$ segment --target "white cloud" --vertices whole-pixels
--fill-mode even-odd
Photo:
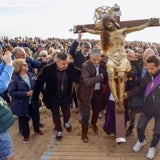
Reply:
[[[0,30],[1,31],[0,36],[7,33],[10,35],[16,36],[19,34],[24,35],[22,36],[29,35],[47,37],[53,36],[58,37],[68,37],[74,38],[78,36],[68,31],[68,30],[75,25],[89,24],[94,23],[93,18],[94,12],[96,7],[103,6],[112,6],[116,3],[119,5],[122,13],[121,20],[146,19],[153,17],[159,18],[159,0],[154,0],[154,2],[150,1],[143,0],[139,1],[140,0],[128,1],[120,0],[116,1],[110,0],[96,0],[92,1],[88,0],[83,0],[79,1],[73,0],[0,0],[0,17],[1,21]],[[135,40],[156,41],[160,41],[159,35],[160,31],[160,27],[152,27],[148,29],[145,29],[136,33],[133,33],[127,36],[127,40]],[[94,36],[90,34],[84,33],[83,36],[85,38],[95,38],[93,37],[99,38],[98,36]]]
[[[48,5],[52,5],[57,3],[57,1],[53,0],[1,0],[0,3],[0,7],[8,8],[13,7],[35,7],[40,6],[44,5],[42,6]]]

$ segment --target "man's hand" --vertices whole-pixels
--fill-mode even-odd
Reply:
[[[27,96],[32,97],[33,93],[33,91],[31,90],[27,92]]]
[[[2,56],[2,60],[8,65],[12,65],[13,61],[11,55],[12,57],[12,53],[9,51],[5,52],[6,53]]]
[[[124,94],[124,99],[127,99],[128,97],[128,95],[126,91]]]
[[[148,22],[149,26],[153,24],[157,21],[157,18],[151,18]]]
[[[78,30],[78,41],[80,41],[82,37],[82,30]]]
[[[86,31],[86,27],[83,25],[81,26],[82,30],[82,31]]]

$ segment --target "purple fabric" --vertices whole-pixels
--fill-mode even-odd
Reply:
[[[145,92],[145,98],[157,87],[160,83],[160,74],[156,76],[153,81],[152,81],[148,84],[146,89]]]
[[[116,135],[115,119],[115,106],[114,101],[108,100],[107,104],[107,108],[105,118],[105,122],[103,126],[103,131],[104,129],[105,133],[109,135],[112,134]],[[126,123],[129,119],[128,110],[128,101],[126,100],[124,101],[125,111],[125,125]]]
[[[107,105],[107,109],[105,117],[105,122],[103,128],[107,135],[108,133],[109,135],[113,133],[114,134],[116,134],[115,121],[115,109],[114,102],[109,100]]]

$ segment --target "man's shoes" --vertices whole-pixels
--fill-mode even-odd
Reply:
[[[150,147],[148,150],[146,157],[149,159],[153,159],[155,156],[155,147]]]
[[[39,122],[39,127],[42,128],[44,127],[44,124],[40,123]]]
[[[133,151],[136,152],[140,151],[142,147],[146,144],[147,140],[146,142],[145,138],[143,142],[140,142],[138,139],[135,145],[133,147]]]
[[[29,141],[29,137],[24,137],[23,142],[25,144],[27,144]]]
[[[82,139],[84,143],[87,143],[88,141],[88,136],[83,134],[82,135]]]
[[[98,118],[101,119],[102,118],[102,114],[100,112]]]
[[[62,132],[60,131],[58,131],[56,137],[57,140],[61,141],[63,136],[62,137]]]
[[[72,128],[69,122],[67,122],[67,124],[66,122],[64,126],[68,132],[71,132],[72,130]]]
[[[129,126],[129,128],[127,130],[126,135],[127,137],[131,135],[132,133],[132,129],[133,131],[134,126]]]
[[[44,135],[44,133],[40,130],[38,132],[34,132],[38,135]]]

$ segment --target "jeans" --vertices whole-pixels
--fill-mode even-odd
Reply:
[[[10,137],[9,130],[7,130],[1,133],[0,134],[0,160],[5,160],[9,157],[13,155],[12,142]]]

